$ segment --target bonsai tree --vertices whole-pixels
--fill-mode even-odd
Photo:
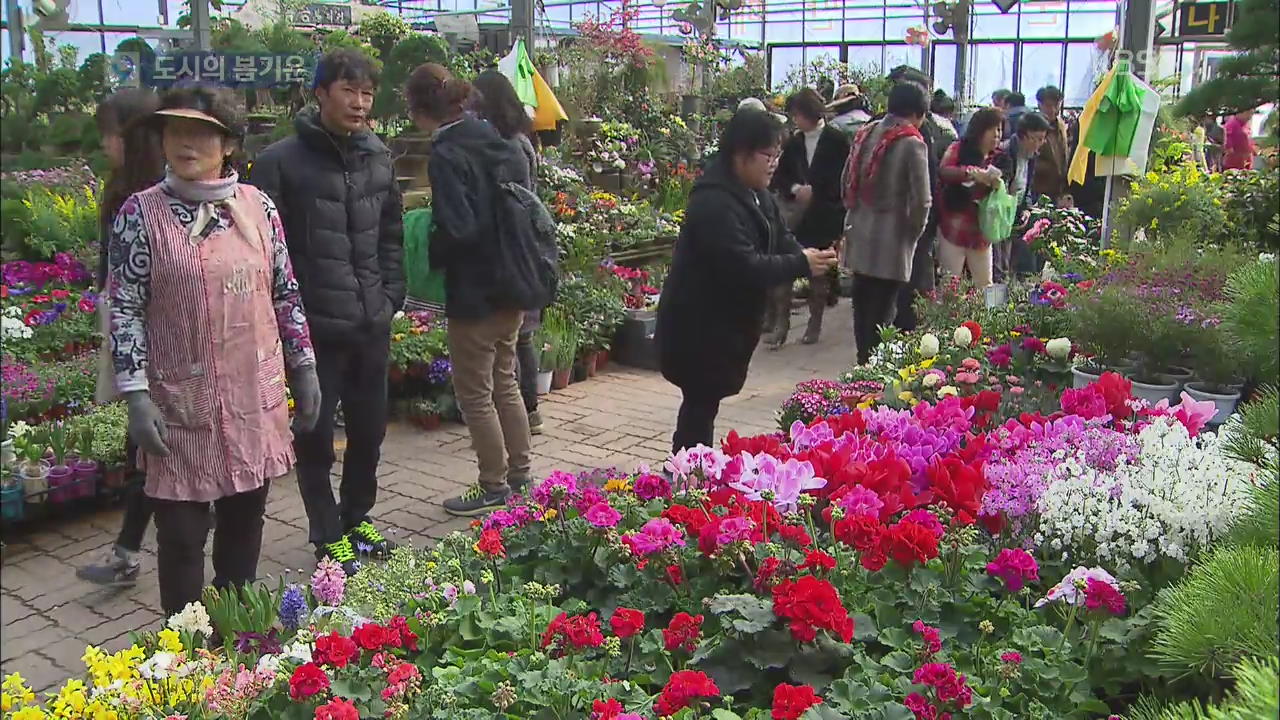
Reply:
[[[1280,71],[1280,25],[1275,21],[1280,12],[1280,0],[1240,0],[1235,6],[1235,22],[1225,37],[1229,44],[1238,53],[1223,60],[1215,77],[1193,88],[1177,106],[1178,113],[1185,116],[1198,116],[1210,114],[1229,114],[1251,109],[1277,101],[1277,75]]]

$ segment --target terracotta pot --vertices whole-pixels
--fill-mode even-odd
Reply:
[[[111,490],[116,490],[124,487],[126,477],[124,468],[120,467],[113,467],[105,470],[102,480],[104,487]]]
[[[598,353],[590,353],[583,358],[583,365],[588,378],[595,377],[598,372]]]
[[[439,414],[427,414],[419,416],[418,421],[421,428],[427,431],[437,430],[441,425],[441,418]]]
[[[554,390],[558,390],[566,388],[569,385],[571,376],[571,370],[553,370],[551,388]]]
[[[601,373],[605,371],[610,361],[610,350],[602,350],[597,355],[597,372]]]
[[[74,477],[72,468],[64,464],[52,466],[48,473],[47,480],[49,491],[49,501],[55,503],[61,503],[66,502],[76,497],[76,488],[73,487]]]

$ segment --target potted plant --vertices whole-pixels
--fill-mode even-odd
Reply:
[[[441,424],[441,410],[439,405],[433,400],[424,398],[414,402],[412,418],[414,423],[424,430],[429,431],[438,429]]]
[[[18,467],[18,475],[21,480],[27,503],[38,504],[46,501],[50,464],[43,459],[45,448],[44,432],[40,430],[31,430],[16,440],[15,444],[21,461]]]
[[[9,523],[21,521],[25,515],[24,488],[20,479],[10,475],[11,467],[5,463],[0,471],[4,473],[0,478],[0,518]]]
[[[1186,337],[1188,329],[1160,304],[1152,303],[1144,307],[1136,307],[1131,314],[1145,321],[1134,332],[1133,348],[1137,361],[1127,374],[1133,382],[1133,397],[1144,399],[1153,405],[1164,399],[1176,401],[1182,388],[1169,374],[1187,346]]]
[[[56,503],[65,502],[73,498],[75,494],[74,488],[69,487],[73,481],[73,470],[68,464],[69,434],[65,421],[59,420],[48,424],[48,441],[50,450],[52,454],[52,461],[47,477],[50,501]]]
[[[553,374],[552,381],[552,389],[562,389],[569,384],[574,359],[577,353],[578,341],[576,329],[571,323],[560,308],[552,307],[547,310],[543,319],[543,330],[552,348],[551,354]]]
[[[1240,366],[1230,346],[1221,342],[1219,337],[1211,337],[1193,347],[1193,360],[1198,380],[1186,384],[1184,389],[1187,394],[1197,401],[1213,401],[1217,408],[1217,412],[1210,422],[1214,424],[1222,424],[1234,411],[1241,398],[1238,374],[1240,370]]]
[[[75,497],[86,498],[93,497],[96,493],[99,464],[93,454],[94,429],[91,422],[84,422],[80,428],[77,439],[79,451],[78,457],[72,466],[73,474],[76,485]]]
[[[550,343],[544,330],[540,327],[533,339],[534,347],[538,349],[538,364],[539,370],[536,387],[538,395],[545,395],[551,391],[553,381],[554,363],[554,346]]]
[[[1081,388],[1097,380],[1106,370],[1127,371],[1131,365],[1129,358],[1136,329],[1135,319],[1132,310],[1132,299],[1121,288],[1104,288],[1082,300],[1072,314],[1072,323],[1070,335],[1089,356],[1072,368],[1073,387]]]
[[[109,490],[117,490],[125,486],[126,476],[125,468],[127,448],[127,407],[122,401],[97,406],[91,411],[80,418],[81,422],[92,426],[91,449],[87,456],[99,462],[102,469],[102,486]]]

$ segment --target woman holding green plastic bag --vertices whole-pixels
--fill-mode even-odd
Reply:
[[[947,149],[939,169],[942,191],[942,202],[939,217],[940,241],[938,259],[943,272],[961,278],[967,267],[974,287],[986,287],[992,283],[991,241],[983,234],[978,205],[1001,184],[1001,172],[991,164],[991,156],[999,145],[1004,113],[995,108],[984,108],[975,113],[967,125],[965,135]]]

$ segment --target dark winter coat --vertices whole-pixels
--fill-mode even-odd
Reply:
[[[247,181],[268,193],[280,212],[291,259],[313,336],[325,341],[362,342],[371,335],[388,332],[393,315],[403,304],[406,288],[403,260],[402,200],[387,147],[371,132],[366,131],[343,137],[332,135],[320,123],[318,110],[309,107],[295,118],[296,134],[270,145],[257,156]]]
[[[429,248],[430,266],[443,268],[445,273],[446,315],[451,318],[480,320],[498,310],[509,309],[497,297],[495,196],[498,178],[530,186],[530,166],[517,145],[505,140],[487,122],[468,116],[457,123],[443,127],[433,139],[428,171],[431,186],[434,228]]]
[[[760,337],[768,290],[809,274],[808,261],[786,228],[776,204],[768,192],[754,192],[739,182],[724,158],[713,162],[695,185],[687,205],[685,220],[674,248],[672,264],[661,294],[657,318],[657,338],[660,369],[667,380],[687,391],[720,398],[738,394],[746,380],[750,360]]]
[[[796,200],[791,188],[796,185],[811,185],[813,190],[812,201],[802,211],[792,230],[797,240],[803,247],[828,248],[842,236],[845,215],[841,177],[849,152],[850,142],[845,133],[827,123],[819,136],[812,163],[807,162],[804,133],[795,133],[783,146],[778,166],[770,188],[787,202]]]
[[[1017,169],[1017,159],[1019,151],[1019,139],[1016,135],[999,145],[993,156],[992,164],[1000,170],[1005,181],[1007,188],[1011,191]],[[1025,171],[1027,175],[1022,196],[1017,198],[1018,203],[1017,210],[1019,218],[1027,208],[1035,203],[1040,194],[1035,189],[1035,179],[1037,175],[1037,164],[1038,156],[1033,156],[1028,159]]]

